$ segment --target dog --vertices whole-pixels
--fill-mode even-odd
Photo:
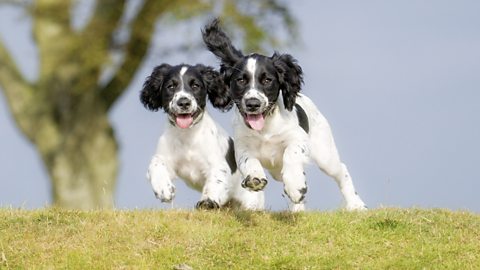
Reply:
[[[304,201],[307,188],[304,166],[312,159],[324,173],[336,180],[345,201],[347,210],[364,210],[366,206],[355,190],[351,177],[345,165],[341,162],[329,124],[310,99],[300,92],[303,81],[302,69],[291,55],[275,53],[270,57],[259,54],[245,55],[232,45],[231,40],[219,26],[219,20],[215,19],[202,30],[203,39],[209,51],[221,60],[221,72],[229,89],[230,102],[227,97],[219,107],[227,110],[235,103],[234,122],[235,156],[238,167],[243,176],[242,187],[254,191],[262,191],[268,182],[263,168],[267,169],[275,180],[283,182],[284,192],[291,201],[290,208],[293,212],[305,210]]]
[[[221,127],[211,118],[206,109],[207,97],[215,108],[225,103],[226,87],[219,73],[210,67],[199,64],[193,66],[184,64],[175,66],[163,64],[154,68],[151,74],[144,83],[140,95],[141,103],[148,109],[152,111],[163,109],[167,116],[168,122],[166,129],[159,139],[157,149],[148,167],[147,177],[151,183],[155,196],[163,202],[169,202],[173,200],[175,195],[175,187],[172,181],[178,177],[183,179],[187,185],[202,193],[200,200],[196,205],[196,209],[217,209],[229,203],[238,205],[244,209],[259,210],[263,209],[264,197],[262,193],[256,194],[241,187],[241,178],[234,157],[234,142]]]

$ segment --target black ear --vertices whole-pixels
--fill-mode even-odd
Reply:
[[[280,85],[282,92],[283,99],[285,107],[288,111],[292,110],[295,103],[296,98],[301,89],[301,86],[303,82],[303,75],[301,67],[297,63],[296,59],[294,59],[291,55],[274,53],[274,54],[271,58],[277,71],[279,77]]]
[[[213,106],[223,111],[227,111],[231,109],[233,105],[233,102],[227,87],[220,73],[215,71],[213,67],[205,66],[199,64],[194,67],[199,70],[206,85],[208,98]]]
[[[148,109],[153,111],[157,111],[158,109],[162,108],[161,90],[164,79],[167,73],[171,68],[171,66],[167,64],[163,64],[158,66],[153,69],[152,73],[146,80],[143,85],[143,89],[141,91],[140,96],[140,100],[143,105]]]
[[[214,19],[212,22],[205,26],[205,27],[202,31],[202,35],[204,42],[209,50],[215,55],[222,61],[222,65],[227,67],[231,67],[243,58],[242,52],[234,47],[230,39],[223,30],[219,27],[219,19]]]

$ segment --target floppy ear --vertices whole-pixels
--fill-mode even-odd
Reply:
[[[296,59],[294,59],[291,55],[287,54],[283,54],[281,55],[275,52],[271,58],[277,71],[279,77],[280,85],[282,92],[283,99],[285,107],[288,111],[292,110],[295,103],[296,98],[301,89],[301,86],[303,82],[303,75],[301,67],[297,63]]]
[[[204,42],[209,50],[215,55],[222,61],[222,66],[231,67],[243,58],[242,52],[234,47],[230,39],[223,30],[219,27],[219,19],[217,18],[207,25],[205,27],[202,31],[202,35]]]
[[[227,87],[220,73],[214,70],[214,68],[209,66],[204,66],[199,64],[194,67],[199,69],[206,86],[208,98],[213,106],[223,111],[227,111],[231,109],[233,105],[233,102]]]
[[[140,94],[140,100],[143,105],[148,109],[153,111],[157,111],[158,109],[162,108],[162,103],[161,90],[164,79],[167,73],[171,68],[171,66],[167,64],[163,64],[154,68],[151,75],[147,77],[146,81],[144,82],[143,87]]]

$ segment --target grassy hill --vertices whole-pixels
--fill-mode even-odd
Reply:
[[[464,212],[454,212],[445,210],[389,209],[372,210],[360,213],[334,212],[310,212],[297,214],[285,213],[218,211],[213,212],[136,210],[132,211],[96,211],[86,212],[51,209],[33,211],[9,209],[0,209],[0,269],[176,269],[308,269],[480,269],[480,215]]]

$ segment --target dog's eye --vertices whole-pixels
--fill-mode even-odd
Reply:
[[[200,88],[200,85],[196,83],[193,83],[191,86],[192,89],[196,90]]]
[[[246,83],[246,79],[242,77],[243,78],[239,78],[236,80],[237,84],[242,85]]]
[[[167,89],[172,90],[176,87],[175,86],[172,82],[172,84],[167,85]]]
[[[261,82],[262,84],[266,85],[271,83],[272,81],[272,79],[268,78],[263,78]]]

